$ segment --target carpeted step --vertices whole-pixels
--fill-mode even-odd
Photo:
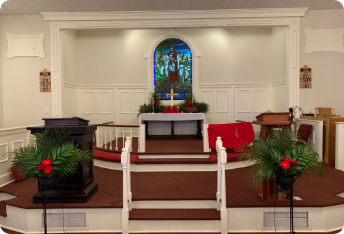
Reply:
[[[2,201],[0,201],[0,216],[7,217],[6,208],[6,204]]]
[[[140,159],[136,160],[135,164],[212,164],[212,161],[209,159],[211,158],[160,158],[162,159],[156,158],[149,158],[145,159],[139,158]]]
[[[134,209],[129,212],[129,220],[220,220],[220,212],[215,209]]]

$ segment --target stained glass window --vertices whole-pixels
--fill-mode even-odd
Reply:
[[[169,100],[172,98],[167,94],[171,93],[171,89],[173,88],[173,93],[176,94],[173,99],[176,100],[183,100],[186,94],[192,94],[192,56],[191,51],[188,45],[183,41],[179,39],[175,38],[168,38],[160,43],[157,47],[154,53],[154,91],[158,96],[160,100]]]

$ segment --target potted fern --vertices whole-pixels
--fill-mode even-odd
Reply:
[[[309,143],[303,142],[300,145],[300,140],[297,139],[295,132],[288,128],[285,128],[281,130],[272,130],[266,140],[259,140],[248,146],[241,149],[242,155],[238,160],[245,160],[253,163],[253,168],[251,180],[251,186],[257,187],[262,181],[276,181],[279,186],[285,188],[291,187],[297,177],[298,178],[302,174],[308,174],[314,171],[318,171],[320,176],[324,176],[324,171],[322,166],[319,162],[319,155],[313,151],[312,147]]]
[[[56,128],[47,128],[41,133],[34,133],[35,138],[30,139],[28,146],[17,149],[12,152],[8,152],[5,156],[12,158],[13,169],[17,171],[19,175],[27,180],[38,178],[39,187],[52,187],[57,184],[59,177],[70,177],[77,171],[79,164],[84,160],[92,161],[88,151],[79,149],[77,145],[74,145],[70,132],[64,127],[58,127]]]

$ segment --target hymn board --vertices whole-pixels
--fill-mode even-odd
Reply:
[[[44,70],[40,72],[40,92],[51,92],[51,72],[45,69]]]
[[[300,88],[312,88],[312,69],[306,65],[300,69]]]

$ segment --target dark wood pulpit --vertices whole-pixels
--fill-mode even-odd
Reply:
[[[89,150],[92,162],[83,162],[74,175],[59,182],[54,192],[52,193],[45,194],[45,199],[47,203],[83,203],[88,201],[98,190],[98,183],[94,181],[93,158],[93,135],[97,128],[98,124],[88,125],[89,121],[76,117],[73,118],[56,118],[42,119],[45,121],[45,125],[40,127],[28,127],[27,129],[31,131],[31,134],[39,132],[43,132],[46,128],[56,128],[62,126],[66,127],[71,134],[74,140],[74,143],[84,150]],[[33,203],[42,203],[43,199],[41,191],[38,191],[33,197]]]
[[[267,137],[272,127],[283,128],[290,125],[290,113],[288,112],[284,112],[280,113],[263,113],[257,116],[256,117],[257,120],[252,122],[254,124],[261,125],[261,139],[265,140]],[[263,193],[259,193],[258,195],[260,199],[264,202],[275,202],[279,203],[284,202],[289,202],[289,199],[286,199],[281,196],[283,195],[279,195],[277,191],[277,184],[273,181],[263,181],[262,185],[263,187]]]

